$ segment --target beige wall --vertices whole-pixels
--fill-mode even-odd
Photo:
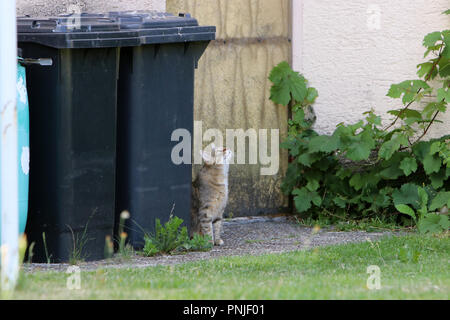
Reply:
[[[319,97],[315,106],[318,119],[316,130],[325,133],[331,133],[339,122],[351,123],[361,119],[363,112],[373,108],[379,113],[384,115],[386,120],[390,118],[385,116],[386,111],[400,106],[401,101],[386,97],[390,84],[409,79],[416,79],[416,65],[423,62],[424,49],[421,44],[424,36],[429,32],[450,29],[450,16],[439,14],[450,7],[449,0],[376,0],[335,1],[331,0],[293,0],[299,15],[292,22],[297,25],[302,24],[302,33],[293,40],[300,42],[294,46],[299,48],[293,54],[297,65],[319,92]],[[450,112],[439,119],[445,122],[436,126],[433,136],[450,134]],[[378,29],[375,22],[379,19],[380,24]]]
[[[215,0],[167,0],[167,10],[172,13],[188,12],[198,19],[201,25],[217,25],[217,40],[211,43],[200,61],[196,76],[195,103],[195,120],[203,120],[203,131],[209,128],[218,128],[225,134],[225,129],[280,129],[280,135],[286,134],[287,118],[287,109],[272,104],[269,100],[270,83],[267,78],[273,66],[284,60],[289,60],[291,48],[289,40],[289,0],[229,0],[225,1]],[[279,212],[280,207],[287,207],[286,198],[281,194],[279,186],[287,164],[287,153],[281,152],[279,175],[273,176],[260,176],[260,165],[232,165],[230,169],[230,199],[226,214],[237,216]]]
[[[165,11],[165,0],[17,0],[17,11],[18,15],[23,15],[40,16],[60,14],[67,13],[70,8],[75,5],[80,7],[82,11],[91,12],[100,12],[120,10],[152,10]]]

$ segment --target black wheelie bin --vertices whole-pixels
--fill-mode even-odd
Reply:
[[[113,236],[114,220],[115,186],[117,87],[120,45],[137,44],[136,37],[120,30],[119,24],[112,19],[96,15],[83,15],[75,20],[70,16],[38,18],[23,17],[18,19],[18,43],[24,58],[51,58],[54,65],[44,68],[32,65],[27,68],[27,83],[30,105],[30,182],[29,215],[26,230],[29,244],[34,243],[33,262],[66,262],[72,260],[93,260],[102,259],[104,254],[105,236]]]
[[[197,21],[188,14],[181,14],[177,17],[167,14],[154,14],[146,12],[117,12],[109,14],[120,20],[122,29],[138,29],[143,45],[121,49],[118,95],[118,130],[116,226],[121,212],[128,209],[132,218],[127,220],[127,232],[132,245],[139,250],[143,245],[144,232],[154,233],[155,219],[159,218],[163,222],[167,221],[173,209],[173,214],[184,220],[189,228],[191,197],[192,166],[188,164],[175,164],[171,158],[172,149],[178,142],[171,142],[172,133],[177,129],[187,129],[193,137],[194,74],[199,60],[211,40],[215,39],[215,26],[199,26]]]

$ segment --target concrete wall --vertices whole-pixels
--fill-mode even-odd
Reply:
[[[318,119],[316,129],[323,133],[331,133],[339,122],[351,123],[361,119],[363,112],[373,108],[387,119],[385,112],[390,109],[399,107],[401,102],[385,96],[391,84],[410,79],[416,79],[416,65],[423,62],[424,49],[422,45],[423,38],[428,32],[450,29],[450,16],[439,14],[450,7],[448,0],[375,0],[336,1],[332,0],[293,0],[298,14],[293,21],[294,25],[302,24],[302,31],[293,41],[300,42],[293,47],[299,48],[293,53],[296,64],[320,93],[315,108]],[[438,136],[450,133],[450,113],[439,118],[445,123],[436,126],[432,136]]]
[[[225,135],[225,129],[241,128],[245,130],[250,128],[259,129],[280,129],[280,135],[285,135],[287,127],[287,109],[275,105],[269,101],[270,84],[267,78],[273,66],[284,60],[289,60],[291,48],[289,40],[290,29],[289,24],[290,0],[226,0],[167,0],[167,11],[173,13],[188,12],[198,19],[201,25],[217,25],[217,40],[212,42],[201,59],[196,75],[195,104],[195,120],[203,120],[203,131],[209,128],[220,129]],[[230,199],[226,214],[237,216],[279,212],[280,207],[287,207],[287,201],[278,188],[287,165],[287,152],[281,153],[279,174],[272,176],[260,176],[260,165],[232,165],[230,169]]]
[[[165,11],[165,0],[17,0],[17,15],[24,15],[39,16],[61,14],[69,12],[74,6],[78,6],[82,11],[91,12],[99,12],[121,10],[152,10]]]

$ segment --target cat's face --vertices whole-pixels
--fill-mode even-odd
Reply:
[[[213,143],[210,150],[205,150],[201,151],[202,158],[206,165],[212,166],[213,165],[227,165],[229,164],[232,157],[233,153],[232,151],[226,148],[216,148]]]

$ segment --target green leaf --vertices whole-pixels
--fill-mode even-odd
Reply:
[[[297,73],[285,81],[287,81],[288,82],[291,93],[295,101],[303,101],[305,98],[307,94],[306,82],[304,78]]]
[[[269,76],[269,80],[275,84],[277,84],[281,83],[286,76],[290,74],[292,70],[288,62],[284,61],[283,61],[273,68]]]
[[[445,230],[448,230],[450,226],[450,223],[448,219],[448,216],[444,215],[433,214],[429,214],[419,220],[418,224],[418,228],[420,233],[438,233]]]
[[[327,153],[332,152],[338,149],[339,145],[339,139],[337,135],[328,136],[326,135],[322,135],[314,137],[310,140],[308,147],[310,153],[319,152],[325,152]]]
[[[422,207],[426,207],[428,204],[428,200],[429,198],[427,193],[425,189],[421,187],[418,187],[418,194]]]
[[[379,158],[386,159],[384,160],[389,160],[396,151],[398,151],[401,146],[401,145],[406,146],[408,146],[408,141],[406,136],[400,134],[396,134],[389,140],[383,143],[380,148],[379,153]]]
[[[271,88],[270,93],[271,91],[270,100],[271,100],[276,103],[285,106],[287,106],[291,100],[290,91],[288,86],[281,84],[277,84],[279,85],[273,85]]]
[[[408,183],[403,185],[400,189],[395,189],[392,194],[394,204],[396,205],[403,204],[410,204],[414,206],[415,208],[419,208],[419,203],[418,186],[412,183]]]
[[[399,168],[402,169],[405,174],[405,176],[409,176],[411,173],[416,172],[417,168],[418,168],[417,163],[415,159],[411,157],[407,157],[401,161]]]
[[[435,155],[427,154],[429,155],[426,155],[423,161],[424,168],[426,173],[429,175],[440,170],[441,166],[441,160],[439,156]]]
[[[445,30],[442,32],[444,45],[444,50],[442,51],[441,56],[444,58],[450,59],[450,30]]]
[[[436,111],[445,112],[447,108],[447,106],[445,101],[442,101],[438,102],[431,102],[425,106],[424,110],[423,111],[424,119],[431,119],[433,115],[434,115]]]
[[[424,158],[429,154],[430,149],[430,145],[431,145],[429,141],[421,141],[418,143],[413,145],[413,152],[418,160],[422,162],[423,162]]]
[[[442,174],[443,169],[442,171],[441,169],[438,173],[434,173],[429,176],[429,178],[431,182],[431,184],[434,189],[438,189],[442,187],[446,178],[444,174]]]
[[[441,147],[441,143],[440,141],[436,141],[431,144],[429,154],[431,155],[435,155],[433,154],[439,153]]]
[[[411,118],[417,118],[421,119],[422,117],[421,113],[419,111],[411,109],[400,109],[398,110],[392,110],[388,111],[388,113],[399,117],[400,119]]]
[[[286,195],[290,195],[292,191],[296,186],[298,184],[298,180],[302,175],[302,173],[300,169],[300,165],[294,162],[292,162],[288,164],[288,166],[285,178],[282,182],[281,187],[281,191]]]
[[[364,113],[365,114],[367,114],[366,121],[370,124],[371,124],[375,126],[381,126],[382,123],[381,118],[381,117],[376,115],[373,111],[372,111]]]
[[[427,34],[424,38],[423,42],[423,46],[428,47],[426,48],[431,47],[435,45],[437,41],[442,40],[442,37],[441,32],[438,31]]]
[[[437,100],[440,101],[444,100],[445,101],[448,103],[450,103],[450,91],[448,89],[440,88],[437,91]]]
[[[412,109],[405,109],[403,113],[404,114],[406,118],[415,118],[422,119],[422,116],[420,112],[416,110]]]
[[[347,204],[346,200],[341,197],[338,196],[334,198],[333,201],[337,206],[341,208],[345,208],[347,205]]]
[[[403,171],[398,167],[394,166],[389,166],[389,167],[383,170],[379,173],[379,176],[386,180],[394,180],[403,175]]]
[[[439,70],[439,74],[441,78],[444,78],[450,76],[450,62],[447,61],[447,63],[440,66]]]
[[[426,62],[418,65],[417,66],[418,69],[417,74],[419,77],[423,77],[429,73],[432,69],[433,65],[434,64],[430,62]]]
[[[405,104],[412,102],[415,98],[419,89],[429,89],[430,87],[425,81],[421,80],[407,80],[397,84],[392,84],[388,92],[387,96],[394,98],[399,98],[403,95],[402,101],[404,105]]]
[[[365,129],[363,132],[356,136],[356,140],[347,147],[346,157],[351,160],[355,161],[359,161],[368,159],[370,155],[371,151],[375,146],[375,141],[370,131]]]
[[[307,89],[307,95],[306,99],[307,103],[312,104],[313,104],[318,96],[318,91],[314,88],[311,87]]]
[[[390,195],[392,192],[389,187],[380,190],[376,190],[374,193],[373,202],[372,204],[374,208],[386,208],[392,205],[392,201]]]
[[[297,159],[298,163],[299,163],[310,168],[313,163],[321,158],[321,155],[317,153],[302,153]]]
[[[298,102],[303,102],[307,96],[308,92],[307,93],[306,80],[297,72],[293,71],[289,64],[286,61],[282,62],[272,69],[269,78],[273,85],[271,88],[271,94],[270,99],[274,102],[282,105],[287,106],[291,100],[291,98]]]
[[[441,226],[442,230],[448,230],[450,228],[450,224],[449,217],[446,215],[441,215],[440,218],[439,225]]]
[[[450,208],[450,191],[445,192],[443,191],[442,191],[438,193],[432,201],[429,209],[432,211],[438,210],[446,206]]]
[[[355,143],[348,147],[348,151],[346,155],[347,158],[354,161],[358,161],[365,160],[369,157],[371,149],[370,147],[361,143]]]
[[[294,112],[292,119],[293,120],[295,124],[300,124],[298,125],[303,126],[305,123],[305,113],[303,109],[298,109],[298,110]]]
[[[407,205],[403,204],[398,204],[400,205],[395,205],[395,208],[400,212],[408,215],[414,219],[416,219],[416,217],[415,213],[413,209]]]
[[[352,177],[349,181],[349,185],[353,187],[357,191],[362,189],[362,188],[365,184],[365,179],[360,175],[362,174],[357,173],[352,176]]]
[[[316,195],[313,195],[312,201],[316,206],[320,207],[322,203],[322,199],[318,194],[314,194]]]
[[[295,196],[294,199],[294,203],[296,208],[298,212],[304,212],[308,210],[312,207],[312,202],[317,206],[321,206],[321,199],[317,192],[312,192],[308,191],[305,187],[300,189],[296,189],[291,193]]]
[[[310,191],[317,191],[315,190],[319,189],[320,184],[319,183],[317,180],[309,180],[306,186],[306,188]]]

